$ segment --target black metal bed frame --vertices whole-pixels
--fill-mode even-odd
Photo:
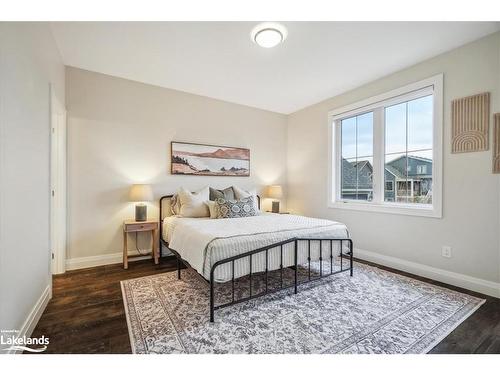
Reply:
[[[214,314],[216,310],[244,302],[286,289],[294,288],[294,294],[298,293],[298,286],[304,284],[337,274],[349,271],[351,276],[353,276],[353,241],[349,238],[302,238],[294,237],[289,239],[217,261],[212,266],[210,272],[210,280],[203,279],[209,283],[210,287],[210,322],[214,322]],[[231,288],[232,292],[231,301],[219,305],[215,305],[215,295],[214,290],[216,282],[214,276],[216,268],[227,263],[232,263],[232,269]],[[249,257],[249,271],[248,275],[250,288],[248,297],[235,299],[235,261]],[[252,294],[252,278],[254,274],[252,270],[253,255],[265,253],[265,271],[263,272],[265,281],[264,291],[256,294]],[[280,248],[280,263],[279,267],[280,279],[280,284],[279,288],[268,289],[268,281],[269,271],[268,267],[269,259],[269,250]],[[160,258],[161,254],[162,243],[175,255],[177,262],[177,278],[181,279],[181,262],[190,268],[190,266],[180,255],[177,251],[169,247],[168,243],[163,238],[163,207],[162,203],[163,199],[172,198],[173,194],[160,197],[160,217],[159,221],[160,231],[159,240]],[[308,256],[307,257],[308,264],[307,279],[304,281],[299,281],[298,274],[298,246],[300,241],[307,241]],[[311,241],[319,241],[319,266],[320,264],[319,276],[311,277]],[[294,244],[294,262],[293,266],[287,267],[283,267],[283,246],[292,243]],[[326,241],[330,243],[330,268],[329,272],[323,272],[323,242]],[[340,244],[340,270],[333,271],[334,258],[333,251],[333,243],[336,242]],[[283,285],[283,272],[284,268],[292,268],[294,271],[294,280],[293,284],[287,285]],[[344,269],[343,264],[343,257],[347,255],[349,262],[349,266]],[[345,241],[348,245],[349,251],[346,253],[341,252]],[[259,209],[260,207],[260,197],[257,195]]]

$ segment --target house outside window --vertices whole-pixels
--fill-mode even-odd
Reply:
[[[354,104],[329,112],[329,122],[331,137],[330,157],[329,200],[327,204],[331,207],[437,217],[441,217],[442,101],[442,74]]]
[[[341,176],[341,182],[342,188],[341,195],[343,199],[349,199],[371,201],[373,193],[373,183],[372,179],[373,169],[373,113],[367,113],[342,120],[340,124],[341,147],[342,151]]]

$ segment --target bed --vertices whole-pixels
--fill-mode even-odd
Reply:
[[[337,222],[295,215],[263,213],[257,216],[227,219],[193,218],[178,217],[171,214],[168,200],[173,196],[169,195],[160,198],[160,249],[163,244],[176,256],[178,277],[181,277],[180,268],[183,263],[197,271],[210,285],[210,321],[213,322],[215,310],[287,288],[293,288],[296,294],[298,285],[342,272],[349,271],[352,277],[352,241],[345,225]],[[226,283],[233,288],[229,300],[216,306],[215,286]],[[248,278],[249,284],[248,294],[242,298],[235,298],[235,281]],[[268,287],[268,278],[273,272],[278,275],[278,283],[272,288]],[[263,287],[259,291],[251,290],[257,277],[261,278]],[[283,280],[285,271],[292,274],[292,284],[284,285]],[[298,273],[300,266],[306,270],[306,280],[300,281]],[[311,270],[311,265],[319,262],[319,273]],[[340,259],[340,270],[334,266],[336,259]],[[260,197],[256,197],[260,209]],[[342,261],[347,257],[347,262]]]

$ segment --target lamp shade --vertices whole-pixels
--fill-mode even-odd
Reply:
[[[132,184],[129,194],[129,201],[134,202],[141,202],[152,201],[153,199],[153,194],[152,190],[151,185],[147,184],[134,184],[133,186]]]
[[[273,186],[268,186],[268,194],[267,194],[269,198],[278,199],[282,198],[283,196],[283,191],[281,186],[279,185],[271,185]]]

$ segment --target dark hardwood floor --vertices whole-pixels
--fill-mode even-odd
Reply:
[[[44,335],[51,340],[45,353],[130,353],[131,351],[120,285],[120,281],[175,270],[176,264],[175,259],[162,259],[159,265],[155,265],[149,260],[130,262],[128,270],[124,270],[120,264],[70,271],[63,275],[55,276],[53,280],[53,296],[33,333],[33,337]],[[431,353],[500,353],[500,299],[490,297],[384,267],[377,266],[387,270],[477,296],[488,300],[481,307],[432,350]]]
[[[151,260],[129,262],[129,268],[125,271],[120,264],[102,266],[67,272],[53,277],[53,296],[34,331],[32,337],[38,337],[44,335],[51,340],[45,353],[131,353],[128,331],[119,281],[176,270],[176,260],[162,259],[159,265],[155,265]]]

